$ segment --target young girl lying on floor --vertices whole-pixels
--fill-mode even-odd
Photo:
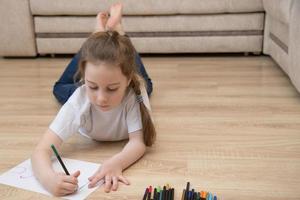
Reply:
[[[135,62],[135,57],[136,53],[132,44],[128,37],[123,34],[121,23],[121,18],[122,4],[114,4],[110,10],[110,18],[104,13],[98,14],[98,30],[90,36],[81,48],[79,67],[78,72],[81,84],[62,107],[54,120],[36,147],[31,158],[34,174],[44,187],[53,194],[57,196],[66,195],[75,192],[78,186],[78,182],[79,170],[70,175],[56,173],[52,168],[51,161],[52,151],[50,146],[53,144],[58,148],[72,135],[78,132],[95,140],[102,141],[118,141],[130,138],[128,142],[120,152],[104,162],[101,167],[89,179],[89,187],[94,187],[99,180],[104,179],[106,192],[117,189],[119,181],[129,185],[127,178],[122,175],[123,170],[132,164],[142,156],[145,152],[146,146],[151,146],[154,142],[156,134],[154,126],[149,112],[150,108],[148,96],[140,77]],[[111,31],[106,31],[107,26]]]

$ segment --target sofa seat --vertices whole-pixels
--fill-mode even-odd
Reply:
[[[262,0],[185,0],[187,1],[175,0],[158,1],[150,0],[145,1],[137,0],[124,0],[124,12],[123,23],[126,33],[131,37],[132,41],[138,52],[143,53],[174,53],[219,52],[262,52],[263,25],[264,17]],[[114,1],[92,0],[88,1],[78,0],[29,0],[34,22],[37,52],[41,54],[76,53],[88,35],[93,31],[95,22],[95,15],[101,10],[106,10]]]
[[[135,46],[140,53],[166,53],[199,52],[243,52],[247,51],[254,52],[262,52],[262,46],[263,24],[264,13],[247,13],[244,14],[187,15],[178,15],[172,16],[168,15],[160,16],[124,16],[123,23],[124,28],[132,40]],[[49,16],[35,16],[34,20],[38,53],[73,53],[77,51],[87,36],[94,30],[95,16]]]

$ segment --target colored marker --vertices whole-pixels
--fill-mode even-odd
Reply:
[[[184,200],[188,200],[188,196],[190,184],[190,182],[187,182],[185,193],[185,195]]]
[[[51,147],[58,160],[62,167],[65,172],[66,175],[70,175],[67,169],[62,160],[55,147],[52,143],[51,146]]]
[[[170,189],[167,189],[166,192],[166,199],[169,200],[170,198]]]
[[[204,191],[201,191],[200,194],[201,200],[206,199],[206,196],[204,195]]]
[[[188,198],[188,200],[192,200],[192,191],[189,191]]]
[[[161,190],[160,189],[159,200],[163,200],[163,191]],[[160,186],[159,185],[159,187],[160,187]]]
[[[201,199],[200,192],[197,192],[197,200],[200,200]]]
[[[157,190],[158,189],[154,188],[154,192],[153,199],[155,200],[157,195]]]
[[[148,189],[148,191],[147,200],[151,200],[151,193],[152,187],[151,185]]]
[[[183,189],[181,200],[184,200],[185,196],[185,189]]]
[[[189,199],[193,200],[194,198],[194,189],[192,189],[191,194],[191,198]]]
[[[174,193],[175,191],[173,187],[171,190],[171,198],[169,199],[174,200]]]
[[[160,196],[160,192],[157,192],[157,194],[155,200],[159,200]]]
[[[208,191],[206,198],[207,200],[211,200],[210,197],[210,193]]]
[[[209,200],[213,200],[213,196],[210,192],[209,195]]]
[[[146,200],[148,192],[148,188],[146,188],[143,198],[143,200]]]
[[[166,200],[166,194],[167,196],[166,191],[166,186],[163,186],[163,200]]]

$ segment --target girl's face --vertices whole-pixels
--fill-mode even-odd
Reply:
[[[125,94],[127,88],[130,82],[127,77],[122,74],[120,67],[116,66],[112,66],[102,62],[96,65],[87,61],[85,71],[85,84],[87,89],[87,93],[90,100],[93,105],[98,109],[102,111],[108,111],[114,108],[120,104]]]

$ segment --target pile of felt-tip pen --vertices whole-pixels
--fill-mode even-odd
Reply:
[[[217,196],[216,196],[209,192],[204,191],[198,192],[193,189],[190,190],[190,182],[187,182],[186,189],[183,189],[182,197],[181,200],[217,200]]]
[[[174,200],[174,188],[171,188],[168,183],[167,185],[162,187],[162,188],[159,186],[155,188],[154,188],[151,186],[147,187],[145,190],[144,197],[143,195],[143,200]]]

